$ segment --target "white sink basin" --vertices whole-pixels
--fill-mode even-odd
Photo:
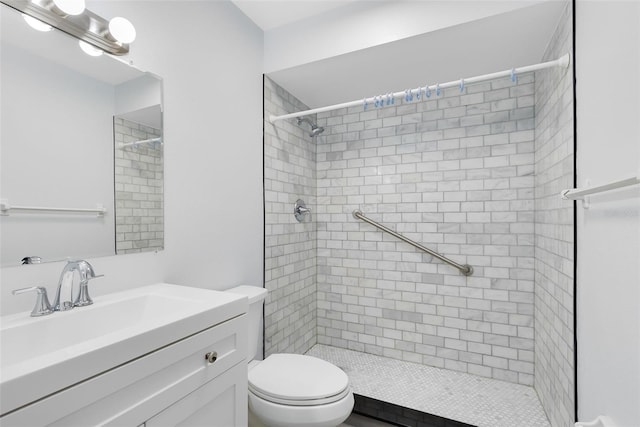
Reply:
[[[230,293],[166,284],[156,284],[94,298],[94,304],[86,307],[79,307],[66,312],[56,312],[48,316],[33,318],[26,312],[0,318],[0,389],[1,403],[0,414],[3,414],[147,353],[246,312],[248,299]]]

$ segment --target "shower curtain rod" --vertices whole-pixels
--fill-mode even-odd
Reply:
[[[162,143],[162,138],[160,137],[156,137],[154,138],[153,138],[126,143],[121,143],[119,146],[122,148],[130,146],[136,146],[141,144],[150,143]]]
[[[493,79],[508,76],[555,67],[568,67],[571,61],[570,54],[568,53],[563,56],[555,60],[493,73],[437,84],[417,89],[420,90],[434,90],[443,89],[451,87],[462,87],[466,84],[474,83]],[[386,94],[348,102],[277,116],[270,115],[269,119],[270,123],[286,119],[293,118],[360,105],[371,104],[389,97],[397,98],[408,95],[408,91],[401,91],[390,94]],[[409,91],[413,94],[415,89]]]

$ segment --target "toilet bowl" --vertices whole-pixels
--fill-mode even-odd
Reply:
[[[272,354],[262,361],[253,360],[249,362],[248,381],[249,421],[250,427],[336,427],[349,417],[354,404],[354,399],[347,375],[339,368],[326,361],[311,356],[295,354]],[[249,298],[249,357],[253,357],[256,352],[263,303],[267,293],[266,289],[248,286],[240,286],[226,291],[244,295]]]
[[[249,369],[249,409],[267,426],[292,427],[299,426],[334,427],[340,424],[349,416],[354,404],[354,400],[347,376],[342,370],[327,362],[310,356],[291,354],[273,354]]]

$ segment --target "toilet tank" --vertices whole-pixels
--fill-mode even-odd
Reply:
[[[248,325],[249,329],[248,334],[248,362],[255,358],[256,356],[258,345],[258,340],[262,317],[263,304],[268,292],[265,288],[244,285],[228,289],[225,291],[232,293],[244,295],[248,297],[249,308],[248,313]]]

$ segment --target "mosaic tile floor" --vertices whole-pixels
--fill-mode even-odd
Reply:
[[[307,354],[330,362],[342,368],[349,376],[354,392],[358,394],[409,408],[482,427],[550,427],[549,423],[533,388],[525,386],[427,366],[382,357],[323,345],[315,345]]]

